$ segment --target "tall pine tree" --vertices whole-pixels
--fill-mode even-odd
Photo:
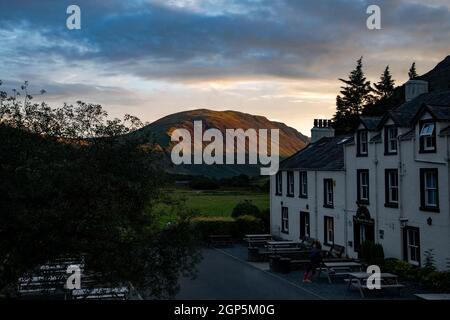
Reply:
[[[373,103],[374,99],[372,92],[371,83],[366,78],[363,71],[362,56],[357,62],[357,66],[350,74],[348,80],[338,79],[346,85],[341,87],[340,95],[337,96],[336,104],[337,110],[334,118],[335,128],[338,133],[343,133],[350,132],[356,128],[358,121],[358,117],[366,105]]]
[[[417,77],[418,77],[418,75],[416,69],[416,65],[414,61],[409,71],[408,76],[409,74],[409,79],[413,79]]]
[[[387,98],[391,96],[394,92],[395,85],[395,81],[392,78],[392,76],[389,69],[389,65],[388,65],[381,76],[380,80],[378,83],[374,84],[375,92],[381,99]]]

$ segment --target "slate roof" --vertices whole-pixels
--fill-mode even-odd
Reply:
[[[424,104],[438,106],[445,106],[444,108],[450,108],[450,90],[445,90],[447,91],[434,92],[423,94],[412,100],[413,101],[406,102],[394,110],[392,112],[393,118],[394,116],[401,126],[410,126],[413,119],[423,105]]]
[[[353,136],[349,135],[340,136],[329,138],[323,138],[314,143],[312,143],[295,154],[281,162],[280,166],[280,170],[299,169],[325,171],[339,171],[344,169],[344,144],[351,142]]]
[[[380,142],[382,141],[381,137],[381,133],[380,133],[376,135],[369,141],[375,143]]]
[[[414,138],[415,136],[415,130],[414,128],[405,133],[401,135],[400,136],[400,140],[409,140]]]
[[[446,136],[450,135],[450,126],[447,127],[441,130],[439,134],[442,136]]]
[[[382,118],[383,117],[375,117],[365,116],[361,116],[360,119],[363,124],[368,130],[373,131],[371,130],[376,130],[378,125]]]

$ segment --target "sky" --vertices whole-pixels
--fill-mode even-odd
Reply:
[[[45,100],[56,108],[64,102],[73,103],[78,100],[102,104],[112,117],[121,117],[126,113],[136,115],[144,121],[152,122],[168,114],[191,109],[234,110],[264,116],[270,119],[283,122],[309,136],[314,118],[331,118],[335,111],[335,99],[341,85],[338,79],[347,77],[359,57],[363,56],[364,69],[369,80],[377,82],[385,67],[389,65],[397,84],[405,83],[411,62],[416,61],[418,73],[425,73],[450,54],[450,0],[386,0],[382,1],[348,0],[111,0],[0,0],[0,79],[6,89],[18,88],[23,81],[29,81],[31,94],[46,89],[45,96],[35,96],[36,101]],[[73,3],[81,8],[81,30],[69,30],[66,25],[66,9]],[[367,6],[377,4],[381,9],[381,30],[369,30],[366,26]]]

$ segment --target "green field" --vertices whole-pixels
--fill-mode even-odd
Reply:
[[[193,211],[194,216],[230,216],[235,205],[240,202],[248,199],[262,210],[269,209],[269,194],[261,193],[255,193],[244,190],[227,190],[201,191],[185,189],[171,189],[166,192],[173,199],[185,199],[185,206]]]

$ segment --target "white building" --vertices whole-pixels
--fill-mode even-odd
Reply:
[[[356,257],[363,240],[371,240],[383,245],[385,256],[403,259],[418,267],[423,264],[427,255],[431,250],[437,267],[442,270],[450,266],[450,207],[449,198],[450,172],[449,164],[450,154],[450,91],[428,93],[426,83],[417,80],[408,82],[405,86],[405,95],[407,102],[381,117],[361,117],[359,126],[354,135],[335,137],[328,121],[315,121],[310,145],[282,162],[279,173],[271,178],[271,233],[285,239],[296,240],[306,235],[318,239],[325,245],[337,244],[345,247],[347,256]]]

